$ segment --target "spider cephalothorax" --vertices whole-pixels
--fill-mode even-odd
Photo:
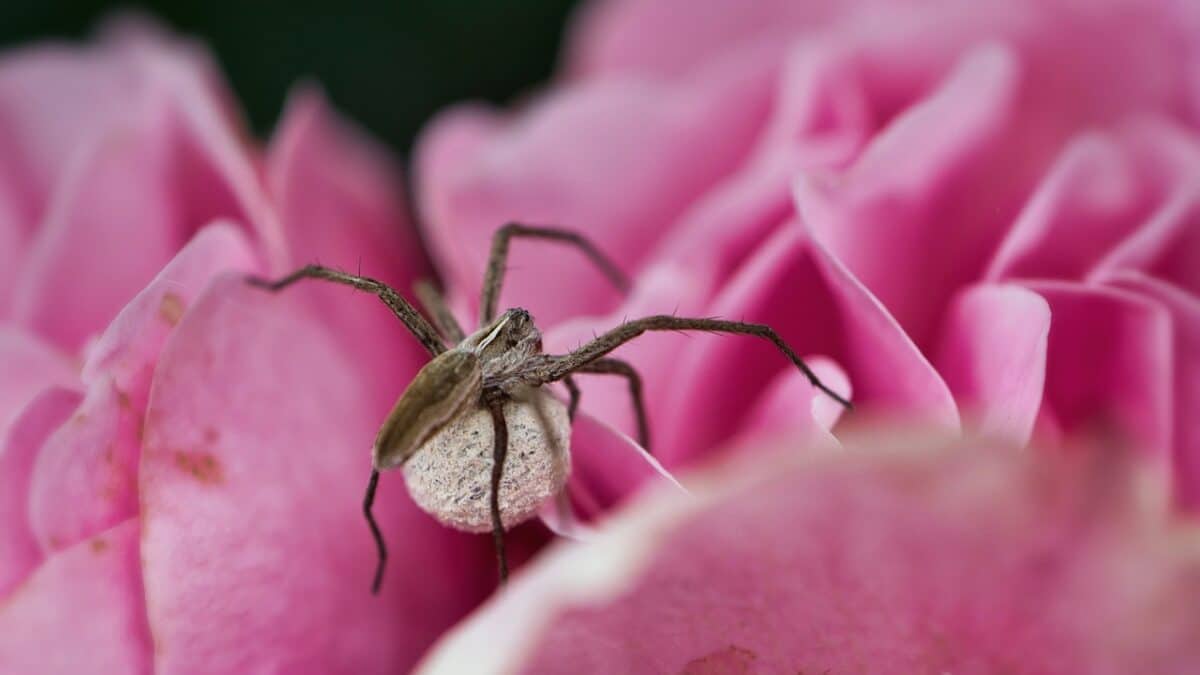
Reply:
[[[318,278],[348,285],[377,294],[433,356],[403,392],[379,431],[372,453],[372,468],[364,500],[364,512],[377,544],[379,561],[372,590],[380,588],[387,551],[371,510],[380,471],[404,467],[413,499],[445,523],[469,531],[492,530],[502,582],[508,576],[503,531],[534,514],[538,502],[562,489],[569,469],[569,423],[578,405],[580,393],[572,378],[572,373],[611,374],[627,378],[637,418],[639,442],[649,450],[649,432],[642,403],[640,378],[630,364],[607,356],[612,350],[650,330],[695,330],[753,335],[769,340],[797,366],[815,387],[849,408],[851,403],[826,387],[783,340],[768,326],[712,319],[657,315],[626,322],[572,351],[561,355],[543,354],[541,335],[528,311],[515,307],[496,317],[496,308],[510,239],[515,236],[536,237],[575,245],[620,288],[628,287],[619,269],[582,236],[566,230],[510,224],[496,232],[483,285],[479,330],[467,336],[433,287],[423,282],[415,290],[432,317],[432,325],[395,290],[375,280],[311,264],[276,282],[251,277],[250,283],[276,291],[304,278]],[[452,465],[456,472],[414,475],[410,461],[419,454],[430,460],[426,465]],[[543,391],[543,385],[563,381],[571,395],[567,409]],[[507,467],[510,440],[520,451]],[[521,481],[536,483],[538,489],[521,491]],[[486,512],[482,499],[486,472]],[[484,457],[489,442],[492,457]]]

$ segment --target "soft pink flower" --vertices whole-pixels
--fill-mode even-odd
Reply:
[[[339,121],[316,91],[301,90],[293,97],[268,148],[247,142],[210,60],[199,48],[122,24],[90,46],[40,45],[8,53],[0,61],[0,360],[0,669],[5,673],[395,672],[413,662],[437,635],[475,604],[493,582],[487,545],[439,526],[405,499],[401,481],[386,482],[377,510],[393,546],[390,575],[382,599],[368,594],[375,553],[359,509],[374,431],[394,398],[426,356],[374,297],[310,286],[276,297],[250,290],[240,280],[241,273],[281,274],[313,260],[377,276],[403,288],[430,271],[400,197],[400,180],[388,159],[358,132]]]
[[[421,673],[899,673],[1192,674],[1200,657],[1200,611],[1193,600],[1200,591],[1200,566],[1195,529],[1164,518],[1167,497],[1160,482],[1150,489],[1111,449],[1082,447],[1073,456],[1018,452],[1010,448],[916,436],[905,440],[862,439],[821,451],[789,444],[696,477],[691,498],[671,492],[645,499],[613,521],[595,541],[548,551],[496,599],[453,630],[425,660]]]
[[[932,0],[917,2],[825,2],[710,0],[614,0],[592,4],[575,26],[561,82],[512,114],[470,104],[442,115],[419,145],[416,176],[434,260],[469,307],[492,229],[505,220],[562,224],[585,230],[639,279],[633,298],[623,303],[579,257],[531,244],[515,247],[504,303],[526,305],[549,331],[547,348],[566,349],[627,316],[662,312],[742,318],[772,325],[802,353],[827,358],[827,372],[843,372],[857,404],[878,414],[909,417],[951,430],[1003,436],[1018,442],[1069,435],[1100,425],[1133,436],[1145,455],[1173,476],[1178,504],[1200,505],[1200,398],[1200,68],[1200,15],[1186,3],[1136,0]],[[763,427],[820,430],[807,415],[788,414],[810,398],[808,387],[771,348],[745,338],[660,335],[642,339],[622,352],[644,373],[657,454],[674,470]],[[628,404],[619,383],[586,381],[582,408],[629,431]]]

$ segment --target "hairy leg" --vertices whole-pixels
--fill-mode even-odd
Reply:
[[[414,283],[414,292],[436,327],[443,337],[452,344],[459,344],[465,337],[465,333],[450,310],[441,294],[431,281],[422,279]]]
[[[638,442],[645,450],[650,451],[650,436],[648,420],[645,410],[642,392],[642,382],[639,375],[632,365],[625,361],[613,358],[600,358],[583,365],[574,371],[578,373],[603,374],[619,375],[627,379],[637,424]],[[578,405],[578,393],[573,396],[573,405]]]
[[[503,226],[494,234],[481,294],[480,326],[485,326],[494,319],[506,265],[510,240],[514,237],[528,237],[560,242],[575,246],[599,267],[618,289],[626,292],[629,286],[628,281],[618,267],[587,239],[575,232],[565,229],[524,225],[516,223],[511,223]]]
[[[274,281],[253,276],[246,278],[249,284],[275,292],[280,290],[302,279],[311,278],[329,281],[346,285],[375,294],[384,302],[431,354],[435,356],[445,351],[446,347],[436,331],[423,316],[396,291],[382,282],[366,277],[352,275],[330,268],[317,265],[308,265],[283,278]]]
[[[815,387],[848,409],[854,408],[847,399],[828,388],[779,336],[773,329],[764,325],[705,318],[686,318],[664,315],[657,315],[630,321],[614,328],[568,354],[548,357],[533,364],[528,374],[529,379],[541,383],[557,381],[606,355],[621,345],[649,331],[673,331],[696,330],[718,333],[727,333],[749,335],[769,340],[794,363]]]
[[[504,529],[499,506],[499,495],[502,476],[507,453],[508,439],[507,426],[503,411],[503,399],[495,398],[486,403],[493,420],[494,436],[494,454],[491,478],[490,503],[493,542],[497,559],[500,583],[504,585],[508,576],[508,568],[504,536]]]
[[[377,547],[378,555],[377,565],[372,586],[372,594],[377,595],[380,589],[387,558],[386,547],[381,532],[373,515],[372,509],[379,477],[379,471],[372,469],[363,503],[363,512],[370,528]]]

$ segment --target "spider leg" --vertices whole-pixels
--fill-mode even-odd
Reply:
[[[274,292],[278,291],[304,278],[320,279],[346,285],[375,294],[384,302],[431,354],[435,356],[445,351],[446,347],[435,330],[423,316],[396,291],[382,282],[370,278],[348,274],[334,269],[318,265],[308,265],[289,275],[274,281],[254,276],[247,277],[247,283]]]
[[[506,459],[508,442],[507,426],[503,411],[503,399],[494,398],[486,402],[493,420],[494,438],[494,452],[490,491],[490,505],[493,543],[497,559],[500,583],[503,585],[508,579],[508,567],[504,536],[504,529],[499,506],[499,493],[504,464]]]
[[[570,375],[566,375],[563,379],[564,384],[568,390],[569,395],[568,412],[569,421],[574,422],[575,414],[578,408],[581,396],[581,392],[578,386]]]
[[[372,594],[377,595],[380,589],[387,558],[386,546],[380,530],[373,516],[372,509],[379,477],[379,471],[372,470],[364,497],[363,506],[363,511],[375,541],[378,553],[378,561],[372,585]]]
[[[505,271],[510,240],[514,237],[536,238],[561,242],[575,246],[583,253],[623,292],[628,290],[629,285],[628,281],[618,267],[585,237],[573,231],[557,228],[525,225],[517,223],[509,223],[497,230],[493,238],[482,289],[480,308],[480,326],[488,325],[494,318]]]
[[[634,367],[626,361],[613,358],[600,358],[583,365],[574,371],[580,373],[619,375],[627,379],[631,398],[637,423],[639,444],[650,453],[650,431],[642,394],[642,380]],[[573,394],[572,404],[578,406],[578,395],[577,390]],[[570,377],[566,375],[564,382]],[[569,390],[572,385],[568,384]]]
[[[450,310],[441,294],[430,280],[422,279],[415,283],[413,289],[417,297],[440,333],[446,340],[454,344],[460,343],[465,337],[464,331]]]
[[[569,353],[561,356],[551,356],[534,366],[529,372],[530,378],[541,383],[557,381],[606,355],[621,345],[649,331],[675,331],[692,330],[749,335],[770,340],[805,375],[812,385],[848,409],[853,409],[851,402],[827,387],[772,328],[765,325],[706,318],[687,318],[664,315],[656,315],[627,322],[616,327]]]

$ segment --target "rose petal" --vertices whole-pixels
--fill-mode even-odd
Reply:
[[[796,439],[809,437],[824,444],[837,444],[836,440],[829,432],[845,412],[845,408],[815,388],[804,375],[792,369],[784,369],[765,387],[743,425],[743,433],[751,438],[789,435]],[[835,391],[842,392],[849,398],[853,398],[852,386],[846,373],[833,361],[826,357],[805,357],[805,362],[821,381]],[[811,416],[797,414],[797,401],[810,400]]]
[[[1141,225],[1150,208],[1156,186],[1144,184],[1130,148],[1123,144],[1120,137],[1101,133],[1089,133],[1072,140],[1033,195],[1001,245],[986,275],[992,280],[1007,276],[1072,279],[1085,276],[1105,251]]]
[[[635,0],[619,0],[587,5],[577,19],[572,36],[569,40],[568,69],[576,78],[627,75],[663,77],[679,76],[700,69],[733,52],[771,48],[778,52],[797,32],[821,25],[840,8],[835,4],[786,0],[761,0],[750,4],[716,0],[661,0],[654,2]]]
[[[1009,285],[981,285],[964,290],[955,300],[948,313],[935,363],[953,392],[961,410],[968,413],[969,428],[976,433],[1001,436],[1021,445],[1029,440],[1041,403],[1046,370],[1047,339],[1051,324],[1050,309],[1044,299],[1027,289]]]
[[[51,557],[0,605],[0,669],[8,673],[71,674],[85,672],[123,673],[151,673],[151,641],[145,619],[138,555],[138,523],[133,519]]]
[[[411,297],[412,281],[431,274],[414,228],[408,222],[400,195],[403,184],[397,170],[379,148],[337,118],[319,92],[303,88],[292,96],[267,158],[267,169],[272,191],[278,201],[293,262],[298,265],[315,262],[378,279]],[[389,397],[396,395],[398,378],[426,361],[427,355],[404,326],[374,297],[332,284],[311,281],[296,292],[308,295],[320,317],[346,346],[348,353],[371,355],[359,364]]]
[[[80,151],[53,193],[44,222],[33,242],[21,283],[16,293],[14,311],[16,319],[69,352],[79,349],[92,333],[108,323],[131,296],[146,284],[186,238],[179,209],[169,188],[168,115],[161,102],[155,101],[111,127]]]
[[[679,489],[683,489],[673,476],[663,468],[659,461],[627,436],[585,413],[577,413],[572,429],[572,472],[569,480],[568,491],[575,500],[574,511],[586,520],[591,520],[645,487],[663,481]]]
[[[1158,304],[1128,292],[1067,282],[1045,281],[1025,284],[1047,300],[1052,318],[1048,344],[1043,409],[1067,434],[1094,431],[1130,434],[1146,455],[1169,465],[1171,425],[1172,376],[1171,321],[1168,312]]]
[[[439,526],[407,499],[399,476],[384,476],[374,510],[391,550],[381,598],[368,592],[377,556],[361,511],[372,440],[390,402],[370,395],[348,356],[325,329],[310,319],[299,297],[264,293],[233,277],[215,284],[195,302],[167,344],[159,363],[147,416],[140,477],[147,606],[157,645],[156,671],[242,672],[265,669],[295,672],[394,672],[407,668],[438,633],[462,615],[494,581],[486,543]],[[297,597],[304,597],[304,611],[295,611]]]
[[[66,420],[77,407],[82,397],[76,392],[63,388],[53,387],[45,390],[31,401],[5,435],[3,448],[0,452],[0,598],[4,597],[18,583],[43,559],[43,553],[30,526],[29,502],[30,482],[36,458],[46,438]]]
[[[217,274],[229,271],[253,271],[257,269],[256,257],[241,228],[229,222],[216,222],[200,230],[122,310],[90,349],[83,370],[82,380],[89,385],[114,386],[139,410],[144,410],[154,365],[165,341],[198,295]]]
[[[856,405],[904,412],[956,429],[958,425],[956,406],[945,384],[886,311],[840,264],[806,239],[799,227],[790,223],[776,232],[705,312],[712,315],[770,325],[790,345],[799,352],[826,354],[845,368],[856,391]],[[666,437],[663,452],[670,466],[733,435],[756,400],[744,393],[760,391],[775,375],[793,367],[771,344],[749,337],[697,335],[691,339],[678,358],[678,374],[673,377],[662,437]],[[798,414],[808,414],[806,399],[797,403]]]
[[[1189,599],[1200,590],[1200,562],[1188,538],[1163,527],[1162,514],[1140,503],[1123,466],[1107,453],[1076,453],[1073,458],[984,447],[948,445],[935,440],[854,443],[849,452],[757,454],[752,461],[711,472],[699,500],[658,496],[628,511],[588,544],[559,545],[492,602],[444,638],[422,664],[421,673],[612,672],[992,672],[1004,669],[1052,673],[1189,672],[1200,655],[1194,636],[1200,628],[1200,613]]]
[[[42,549],[48,553],[66,548],[138,514],[137,469],[140,448],[141,414],[110,380],[90,387],[77,411],[45,441],[33,467],[29,489],[29,516],[32,529]]]
[[[1200,294],[1200,255],[1200,246],[1200,185],[1193,181],[1186,184],[1169,196],[1149,219],[1110,253],[1097,267],[1092,276],[1101,280],[1124,269],[1143,270],[1160,277],[1195,294]]]
[[[1200,420],[1192,411],[1200,410],[1200,300],[1179,288],[1143,275],[1126,273],[1112,282],[1123,288],[1134,290],[1156,300],[1171,314],[1173,327],[1173,415],[1172,451],[1177,498],[1183,507],[1194,510],[1200,507]]]
[[[515,123],[502,122],[493,114],[476,108],[448,113],[426,132],[418,148],[419,194],[433,252],[450,284],[478,289],[492,232],[509,220],[568,227],[587,236],[629,273],[638,268],[665,232],[665,225],[744,158],[768,111],[773,74],[760,68],[734,67],[694,85],[640,81],[599,83],[576,86],[539,100]],[[551,325],[567,317],[609,310],[617,297],[609,281],[576,252],[563,250],[561,245],[525,241],[512,246],[501,304],[517,302],[530,309],[543,325]]]
[[[78,377],[68,361],[51,346],[13,326],[0,326],[0,438],[6,434],[9,426],[39,392],[53,386],[67,387],[77,385]]]

